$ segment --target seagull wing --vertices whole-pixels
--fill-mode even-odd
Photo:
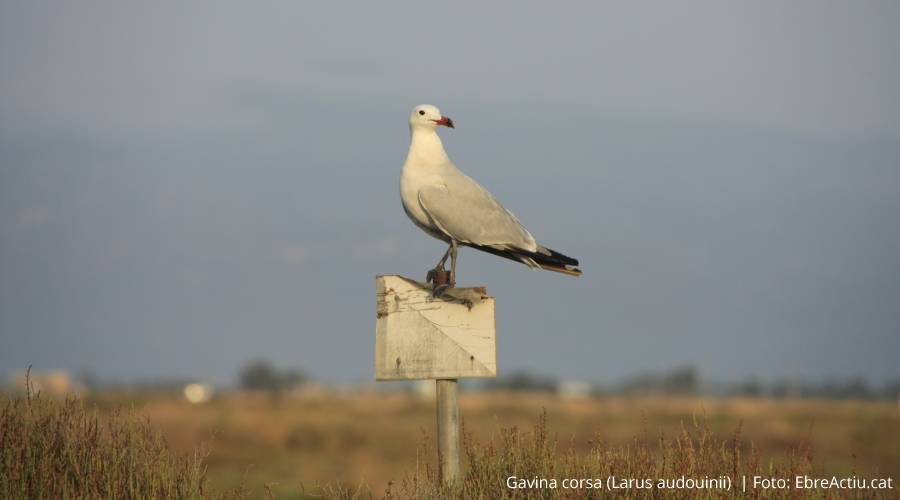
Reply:
[[[441,182],[422,188],[418,192],[418,202],[438,230],[450,238],[479,250],[522,263],[532,267],[577,276],[582,272],[577,268],[578,260],[537,244],[534,238],[512,213],[504,207],[485,189],[475,181],[463,174],[441,176]]]
[[[466,244],[489,247],[502,250],[511,249],[520,249],[535,253],[538,247],[533,237],[512,213],[504,207],[484,188],[474,180],[462,174],[457,175],[442,176],[441,183],[422,188],[418,193],[418,200],[422,208],[440,230],[450,238]]]

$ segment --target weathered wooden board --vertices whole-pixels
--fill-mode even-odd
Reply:
[[[375,380],[393,380],[483,378],[496,377],[495,299],[487,296],[483,288],[454,288],[454,295],[467,298],[471,304],[447,298],[432,298],[432,290],[413,280],[394,275],[376,276],[377,306],[375,357]]]

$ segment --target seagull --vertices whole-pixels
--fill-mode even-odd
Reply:
[[[520,222],[513,213],[501,205],[490,192],[457,168],[449,158],[437,133],[438,126],[454,128],[453,121],[442,114],[436,106],[420,105],[415,107],[409,117],[410,145],[400,179],[400,193],[404,210],[413,223],[429,235],[450,244],[448,249],[428,277],[429,282],[436,271],[443,271],[448,255],[451,260],[449,287],[455,286],[457,253],[458,246],[462,245],[525,264],[531,268],[552,271],[574,276],[581,275],[577,260],[538,244],[533,236]]]

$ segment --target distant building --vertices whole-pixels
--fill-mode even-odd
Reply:
[[[80,394],[84,392],[84,387],[80,384],[73,382],[72,378],[68,371],[62,370],[54,370],[56,371],[40,372],[31,371],[29,375],[27,371],[17,372],[12,376],[14,389],[24,391],[27,385],[35,393],[40,393],[53,396],[65,396],[71,394]]]
[[[196,404],[205,403],[211,400],[214,394],[214,389],[209,383],[192,383],[185,385],[183,392],[185,399],[192,404]]]
[[[417,380],[414,384],[414,392],[418,398],[424,401],[431,401],[435,398],[436,392],[436,385],[434,380]]]
[[[567,380],[559,383],[557,387],[557,393],[563,397],[575,399],[586,398],[591,396],[593,388],[591,384],[587,382],[578,380]]]

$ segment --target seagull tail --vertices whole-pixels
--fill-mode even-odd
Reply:
[[[572,258],[548,248],[538,246],[537,252],[531,252],[527,250],[515,248],[505,248],[501,249],[489,246],[475,245],[468,245],[476,249],[525,264],[531,267],[556,272],[573,276],[580,276],[583,272],[575,266],[580,265],[577,259]]]
[[[544,263],[537,263],[537,265],[540,269],[550,271],[556,272],[573,276],[581,276],[582,272],[581,270],[575,267],[571,266],[560,266]]]
[[[580,276],[583,272],[575,266],[580,265],[577,259],[572,258],[548,248],[538,246],[538,252],[527,256],[541,269],[556,272],[573,276]]]

